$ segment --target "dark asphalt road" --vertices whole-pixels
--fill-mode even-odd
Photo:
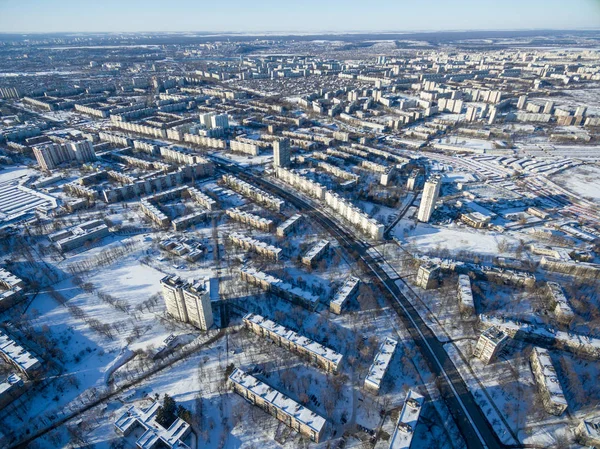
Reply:
[[[497,449],[518,446],[507,446],[499,440],[444,348],[408,300],[380,266],[367,252],[368,246],[354,235],[350,233],[304,199],[283,189],[236,166],[217,163],[220,168],[236,174],[240,177],[284,199],[309,216],[326,229],[336,238],[345,250],[358,260],[363,262],[363,267],[369,272],[374,283],[379,286],[382,293],[399,315],[428,364],[431,371],[438,376],[441,394],[465,440],[468,449],[478,449],[482,448]]]

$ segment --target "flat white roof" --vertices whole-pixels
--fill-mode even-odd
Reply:
[[[415,429],[418,421],[424,400],[423,396],[413,390],[410,390],[407,396],[402,409],[400,413],[396,427],[391,439],[389,449],[406,449],[410,448]]]
[[[291,330],[275,322],[260,315],[249,313],[244,318],[244,319],[261,327],[277,335],[283,339],[290,341],[312,353],[324,358],[337,365],[341,362],[343,356],[339,353]]]
[[[369,373],[365,379],[365,383],[369,383],[377,388],[379,388],[382,381],[385,375],[398,343],[397,341],[391,338],[387,337],[384,342],[381,343],[379,350],[374,359],[373,363],[369,369]]]
[[[241,386],[276,407],[280,410],[293,417],[298,421],[306,425],[319,434],[326,424],[326,419],[305,407],[249,374],[238,368],[236,368],[229,378],[233,382]]]
[[[545,390],[549,393],[551,401],[556,404],[563,405],[567,405],[567,402],[549,353],[545,348],[535,347],[533,350],[534,357],[536,357],[539,363],[542,368],[542,372]]]
[[[4,354],[11,362],[25,372],[36,368],[40,366],[40,361],[22,346],[18,344],[7,335],[0,331],[0,352]]]
[[[342,286],[335,294],[331,302],[337,304],[342,305],[347,299],[350,294],[352,294],[355,289],[358,285],[360,281],[357,277],[351,277],[346,280]]]

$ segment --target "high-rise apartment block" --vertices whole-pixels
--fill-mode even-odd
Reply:
[[[44,170],[52,170],[62,163],[72,161],[85,162],[96,161],[96,156],[93,147],[92,142],[88,140],[77,141],[61,143],[53,143],[40,146],[34,147],[33,151],[40,168]]]
[[[474,352],[474,356],[482,360],[484,364],[489,364],[505,346],[509,337],[502,331],[493,325],[482,333],[476,345]]]
[[[217,114],[213,112],[201,114],[200,113],[199,120],[203,127],[209,129],[221,128],[225,129],[229,128],[229,124],[228,115],[224,113],[222,114]]]
[[[286,167],[290,165],[290,142],[288,138],[284,138],[273,142],[274,165],[278,167]]]
[[[439,195],[441,184],[441,176],[434,176],[428,180],[425,184],[418,213],[418,220],[422,222],[429,222]]]
[[[168,275],[161,280],[161,282],[164,298],[168,314],[180,321],[192,324],[194,326],[203,330],[209,329],[213,323],[213,319],[208,282],[186,282],[177,276],[173,275]]]

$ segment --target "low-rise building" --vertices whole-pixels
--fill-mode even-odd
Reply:
[[[108,227],[103,220],[92,220],[49,235],[48,238],[58,246],[61,251],[68,251],[79,247],[90,241],[97,240],[109,235],[109,231]]]
[[[273,230],[274,225],[273,221],[248,212],[243,211],[237,208],[232,208],[225,211],[228,216],[233,219],[237,221],[251,226],[260,230],[269,232]]]
[[[160,406],[159,402],[154,402],[150,407],[143,409],[133,406],[129,407],[115,422],[115,427],[118,433],[124,436],[131,434],[135,430],[140,428],[143,432],[136,442],[137,447],[141,449],[167,448],[168,449],[190,449],[190,447],[182,441],[190,433],[191,429],[190,425],[180,418],[176,418],[174,422],[166,429],[155,420]]]
[[[568,325],[571,323],[575,316],[575,314],[566,297],[562,288],[558,283],[552,282],[547,282],[547,290],[551,300],[553,309],[557,320],[563,324]]]
[[[507,344],[509,337],[501,330],[494,326],[492,326],[482,333],[476,345],[473,355],[478,358],[481,359],[484,364],[489,364],[502,350]]]
[[[330,245],[330,242],[326,240],[321,240],[312,247],[309,250],[302,258],[302,263],[306,266],[311,267],[315,264],[317,260],[325,254]]]
[[[367,375],[364,382],[364,388],[376,394],[379,392],[384,377],[395,352],[398,342],[391,338],[387,337],[381,344]]]
[[[25,282],[4,268],[0,268],[0,312],[8,309],[20,301],[23,297],[22,293],[25,287]]]
[[[237,367],[229,377],[229,382],[233,387],[234,391],[246,399],[250,403],[259,407],[296,431],[306,436],[317,443],[321,440],[326,424],[326,419],[305,407],[251,375],[238,368]]]
[[[337,373],[343,358],[342,354],[320,344],[260,315],[250,313],[243,317],[244,325],[258,335],[268,338],[276,344],[299,354],[303,356],[328,372]]]
[[[531,354],[530,361],[532,371],[545,408],[547,412],[559,417],[567,408],[567,402],[558,378],[548,350],[538,347],[534,347]]]
[[[440,273],[441,271],[439,265],[430,263],[425,263],[420,266],[418,272],[417,271],[416,285],[426,290],[429,289],[436,288],[438,285]]]
[[[473,296],[470,279],[468,275],[462,274],[458,276],[458,294],[459,306],[463,314],[468,314],[470,315],[475,313],[475,310]]]
[[[254,251],[259,254],[278,261],[282,253],[282,249],[245,235],[235,232],[234,232],[229,235],[229,240],[236,245],[246,250]]]
[[[330,302],[330,312],[337,314],[341,314],[345,303],[358,291],[360,280],[355,277],[351,277],[346,280],[342,286],[335,294],[333,298]]]
[[[276,232],[277,236],[284,237],[290,234],[298,226],[303,216],[299,214],[295,214],[277,227]]]
[[[253,285],[258,286],[264,290],[272,292],[276,295],[281,297],[289,301],[303,306],[310,310],[315,310],[319,302],[319,297],[298,288],[273,276],[250,267],[241,270],[240,275],[241,279]]]
[[[0,354],[5,360],[16,368],[28,378],[32,378],[39,373],[42,367],[40,360],[22,346],[17,343],[8,335],[0,331]]]
[[[391,438],[389,448],[392,449],[409,449],[411,446],[416,426],[417,426],[421,411],[425,397],[413,390],[409,390],[408,394],[398,418],[397,425]]]

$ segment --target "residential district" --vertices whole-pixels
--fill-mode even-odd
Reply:
[[[600,31],[538,32],[378,35],[262,36],[149,33],[0,36],[0,448],[391,448],[600,448]]]

